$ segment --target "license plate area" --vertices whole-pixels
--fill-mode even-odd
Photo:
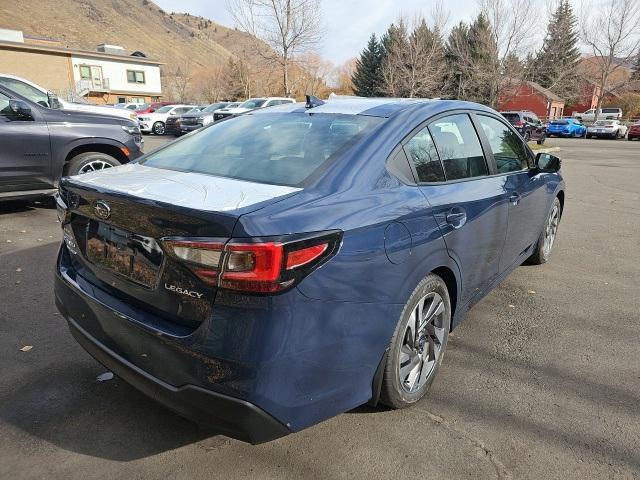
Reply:
[[[89,262],[122,277],[148,288],[154,287],[157,283],[163,256],[162,250],[154,239],[123,230],[101,222],[89,221],[87,226],[86,255]]]

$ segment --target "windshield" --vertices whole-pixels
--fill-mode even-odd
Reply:
[[[556,120],[551,123],[558,125],[562,125],[570,123],[572,123],[568,120]]]
[[[617,108],[603,108],[602,111],[604,113],[618,113],[619,109]]]
[[[186,115],[191,114],[193,114],[198,113],[202,111],[202,107],[195,107],[190,110],[189,110],[185,113]]]
[[[25,97],[35,103],[48,108],[60,108],[56,105],[51,106],[47,93],[44,92],[26,83],[16,79],[3,77],[0,77],[0,83],[10,89],[22,96]]]
[[[266,101],[266,99],[253,99],[245,101],[241,104],[240,104],[239,108],[255,109],[261,107]]]
[[[155,113],[166,113],[170,111],[173,107],[174,106],[164,106],[162,107],[161,107],[156,110],[155,109]]]
[[[147,166],[189,172],[194,172],[264,183],[295,186],[301,183],[336,154],[367,134],[385,119],[369,116],[297,113],[277,114],[244,115],[214,124],[195,135],[176,142],[157,152],[149,155],[140,162]]]
[[[612,125],[615,123],[611,121],[602,120],[598,120],[600,121],[596,121],[594,125],[601,126],[605,126]]]

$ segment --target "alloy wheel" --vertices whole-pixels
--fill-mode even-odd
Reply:
[[[560,208],[558,204],[554,204],[554,205],[545,227],[543,249],[544,256],[547,257],[550,253],[554,243],[556,235],[560,217]]]
[[[419,300],[407,324],[399,354],[398,370],[400,383],[406,392],[413,393],[419,390],[427,381],[431,373],[434,369],[442,352],[445,335],[445,306],[442,298],[437,292],[430,292]]]
[[[102,160],[93,160],[85,165],[79,169],[78,174],[82,174],[94,171],[102,170],[108,168],[112,168],[110,167],[114,166],[109,163]]]

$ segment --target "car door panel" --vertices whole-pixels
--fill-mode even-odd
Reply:
[[[27,119],[21,118],[11,112],[8,106],[8,95],[0,92],[0,155],[0,185],[3,190],[8,191],[21,188],[27,185],[37,188],[46,188],[53,185],[51,166],[51,155],[48,125],[36,109],[32,108],[33,119]]]
[[[470,117],[465,113],[444,116],[435,120],[404,143],[405,152],[412,163],[416,177],[420,182],[420,188],[428,201],[428,205],[438,225],[449,255],[457,263],[461,277],[460,301],[464,305],[486,289],[499,272],[499,264],[507,227],[507,208],[504,186],[499,178],[488,176],[489,171],[481,145]]]

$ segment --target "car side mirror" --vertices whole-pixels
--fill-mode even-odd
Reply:
[[[61,105],[58,97],[54,94],[48,91],[47,95],[49,108],[54,109],[60,109]]]
[[[9,102],[10,109],[15,115],[21,119],[26,120],[32,120],[34,119],[31,108],[25,101],[21,100],[11,99]]]
[[[561,161],[559,157],[552,155],[548,153],[539,153],[536,155],[535,166],[539,171],[555,173],[559,171],[561,167]]]

